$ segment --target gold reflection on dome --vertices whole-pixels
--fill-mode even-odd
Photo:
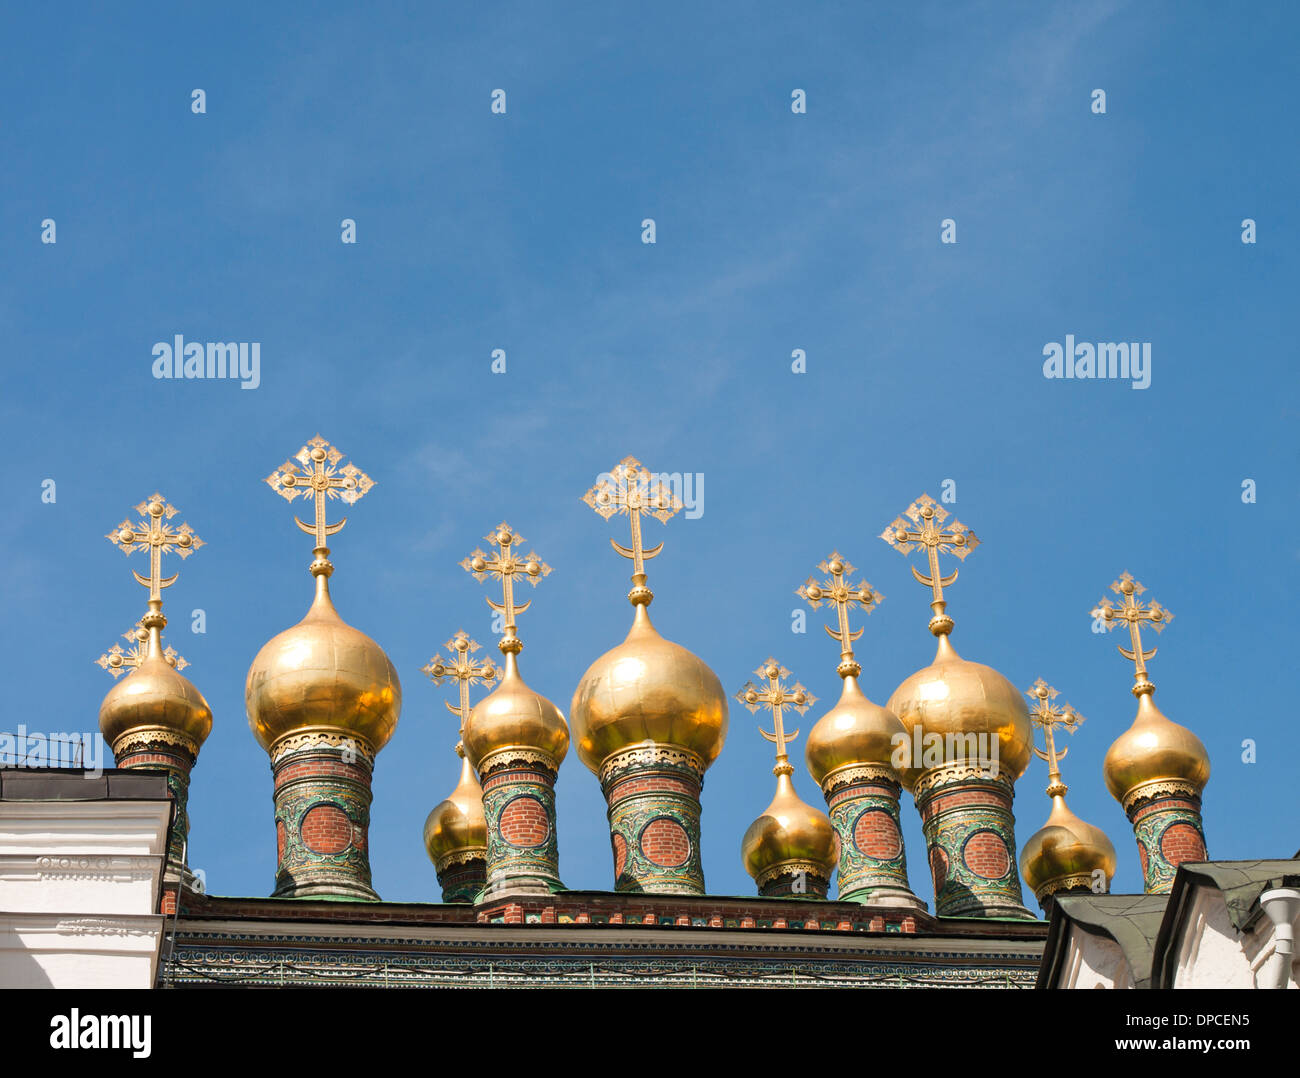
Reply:
[[[126,732],[153,729],[178,733],[198,747],[206,740],[212,729],[212,712],[201,692],[168,661],[161,647],[159,629],[147,630],[143,653],[131,674],[117,682],[104,698],[99,711],[100,730],[110,747]]]
[[[987,746],[997,739],[999,771],[1013,781],[1023,774],[1030,760],[1031,729],[1028,711],[1018,691],[1004,676],[989,666],[961,659],[946,634],[939,636],[937,652],[932,664],[912,674],[899,685],[885,706],[901,720],[911,744],[917,727],[923,736],[939,735],[945,747],[945,763],[948,745],[959,745],[958,735],[986,735]]]
[[[856,569],[836,551],[817,566],[827,577],[821,580],[811,577],[795,591],[815,610],[825,603],[836,607],[837,629],[824,626],[827,633],[840,644],[840,661],[837,670],[843,680],[840,700],[812,727],[806,744],[805,755],[808,768],[820,787],[829,775],[843,767],[858,766],[892,768],[897,739],[905,737],[904,728],[896,715],[868,699],[857,682],[862,667],[855,659],[852,643],[862,635],[863,629],[852,630],[848,618],[849,610],[863,609],[869,616],[884,598],[865,580],[850,582]]]
[[[168,621],[162,611],[162,591],[175,583],[179,574],[162,577],[162,557],[174,552],[183,560],[205,544],[188,524],[173,525],[171,521],[178,511],[158,492],[134,507],[141,519],[133,525],[128,518],[105,536],[127,556],[141,551],[149,558],[149,575],[133,572],[136,581],[149,590],[148,609],[135,630],[125,635],[135,644],[128,652],[116,645],[96,661],[116,679],[129,667],[133,670],[107,693],[100,707],[100,731],[114,750],[125,734],[157,735],[196,754],[212,728],[212,711],[203,696],[191,682],[178,672],[188,664],[170,648],[162,649],[161,634]]]
[[[776,765],[777,789],[772,802],[748,828],[742,840],[742,858],[746,869],[761,888],[785,867],[797,871],[811,870],[828,881],[839,859],[840,839],[829,818],[800,799],[793,788],[787,745],[799,735],[798,729],[789,734],[784,730],[783,713],[788,706],[802,714],[817,701],[799,683],[789,688],[784,681],[791,673],[770,657],[755,673],[767,685],[763,690],[748,682],[735,696],[752,713],[765,706],[773,712],[774,730],[771,734],[760,727],[760,734],[776,746]]]
[[[316,596],[306,616],[297,624],[274,637],[261,648],[249,670],[244,694],[250,727],[264,750],[286,735],[307,728],[329,728],[357,736],[376,752],[390,740],[399,719],[402,697],[398,674],[382,648],[365,634],[342,621],[331,601],[326,573],[316,575]]]
[[[683,747],[697,755],[707,768],[719,755],[726,737],[728,718],[725,694],[715,673],[693,653],[660,635],[650,621],[646,604],[637,604],[632,626],[624,642],[596,660],[582,676],[572,701],[571,718],[577,755],[591,771],[598,773],[603,762],[615,752],[646,741]]]
[[[922,549],[927,555],[929,576],[912,567],[913,578],[932,590],[930,630],[939,640],[934,662],[903,680],[886,704],[900,719],[914,748],[919,732],[923,751],[934,736],[943,742],[943,763],[969,763],[967,735],[975,735],[979,752],[991,755],[992,739],[998,740],[998,772],[1013,782],[1023,773],[1029,763],[1032,735],[1028,711],[1019,691],[993,668],[961,659],[949,639],[954,621],[947,614],[943,589],[956,581],[959,571],[942,576],[938,558],[943,553],[964,560],[980,543],[968,527],[957,521],[948,522],[949,512],[924,493],[880,537],[904,555]],[[918,773],[914,770],[907,782],[911,789]]]
[[[1052,805],[1048,820],[1023,846],[1019,863],[1025,883],[1041,901],[1045,895],[1061,890],[1083,889],[1098,890],[1096,873],[1104,875],[1104,889],[1108,890],[1116,868],[1116,854],[1113,846],[1104,832],[1080,819],[1067,806],[1065,798],[1068,789],[1061,777],[1060,761],[1068,755],[1068,748],[1057,746],[1055,734],[1059,728],[1072,735],[1084,721],[1083,716],[1067,704],[1055,705],[1057,691],[1039,678],[1025,694],[1034,701],[1032,716],[1033,726],[1044,731],[1045,749],[1033,745],[1033,752],[1049,765],[1049,782],[1047,789]]]
[[[327,524],[327,504],[335,497],[352,506],[374,486],[373,480],[350,462],[340,468],[343,453],[317,435],[265,481],[290,503],[300,496],[314,503],[314,521],[310,524],[294,518],[299,529],[315,537],[314,559],[309,568],[316,581],[316,594],[307,615],[297,624],[274,637],[261,648],[248,671],[244,698],[250,727],[260,744],[269,751],[285,735],[310,729],[323,729],[355,737],[375,753],[391,739],[401,712],[401,686],[394,666],[376,642],[341,619],[332,603],[327,580],[333,571],[326,540],[346,525],[347,517]]]
[[[636,458],[628,456],[582,497],[606,521],[616,514],[630,518],[631,547],[624,547],[611,538],[613,549],[633,562],[632,589],[627,595],[636,612],[626,639],[592,663],[580,680],[573,697],[570,716],[579,759],[596,774],[611,755],[632,746],[647,743],[668,744],[688,750],[707,768],[720,755],[728,727],[727,697],[718,678],[698,656],[658,634],[647,612],[654,595],[648,586],[644,563],[660,554],[663,543],[646,550],[642,536],[642,516],[650,516],[664,523],[683,507],[678,497],[642,466]]]
[[[474,706],[464,724],[462,736],[465,753],[475,768],[481,771],[484,759],[509,750],[543,753],[558,768],[570,745],[568,726],[561,711],[549,700],[530,689],[518,672],[517,656],[523,646],[517,634],[517,615],[529,609],[532,600],[516,604],[513,587],[516,576],[534,586],[553,570],[533,552],[524,557],[514,552],[525,540],[504,521],[485,540],[498,548],[490,553],[477,549],[459,564],[477,580],[496,579],[502,584],[502,603],[486,598],[489,607],[503,615],[504,631],[498,647],[505,657],[503,673],[496,689]]]
[[[458,752],[462,759],[460,779],[452,793],[432,810],[426,820],[423,835],[426,850],[435,867],[444,857],[456,852],[481,848],[487,850],[487,829],[482,800],[482,790],[476,775],[462,749],[458,745]]]
[[[1204,745],[1193,732],[1167,718],[1153,702],[1154,686],[1147,674],[1146,661],[1155,656],[1157,648],[1144,649],[1140,633],[1144,626],[1160,634],[1175,616],[1157,601],[1141,599],[1146,589],[1126,571],[1109,588],[1119,599],[1105,598],[1089,613],[1109,631],[1122,625],[1129,630],[1130,648],[1118,647],[1119,652],[1134,664],[1134,684],[1131,691],[1138,699],[1138,713],[1132,725],[1111,744],[1104,762],[1104,775],[1109,791],[1126,809],[1145,789],[1200,794],[1210,775],[1210,759]]]

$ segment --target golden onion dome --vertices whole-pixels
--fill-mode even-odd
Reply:
[[[1108,885],[1116,870],[1116,855],[1114,847],[1104,832],[1080,819],[1067,807],[1063,792],[1052,795],[1052,807],[1046,823],[1025,843],[1020,856],[1020,868],[1025,883],[1039,899],[1053,890],[1052,883],[1065,884],[1068,879],[1074,881],[1070,886],[1088,885],[1098,869],[1104,874]]]
[[[1138,713],[1132,725],[1113,742],[1106,755],[1103,768],[1106,783],[1113,796],[1122,803],[1139,788],[1166,783],[1184,783],[1199,793],[1207,783],[1210,773],[1210,760],[1205,746],[1193,732],[1168,719],[1155,705],[1150,692],[1139,694]]]
[[[157,731],[181,735],[192,743],[196,752],[210,733],[212,726],[212,712],[201,692],[168,662],[161,646],[160,627],[148,629],[144,655],[136,669],[114,685],[102,700],[99,716],[100,731],[111,748],[127,732]]]
[[[718,757],[726,737],[728,721],[727,697],[715,673],[693,653],[661,636],[651,622],[645,602],[637,603],[634,621],[625,641],[593,662],[580,681],[572,700],[571,715],[578,756],[591,771],[598,773],[606,758],[623,749],[647,742],[674,745],[688,750],[700,758],[706,768]]]
[[[742,842],[742,856],[746,870],[761,885],[783,865],[802,866],[811,864],[821,870],[828,881],[839,858],[840,842],[837,832],[826,815],[803,802],[796,794],[788,771],[777,774],[777,791],[770,805],[747,829]]]
[[[328,588],[328,573],[316,575],[316,596],[306,616],[297,624],[274,637],[261,648],[248,671],[245,696],[250,727],[263,748],[269,750],[281,738],[296,731],[323,728],[355,736],[376,752],[389,741],[397,724],[401,707],[401,687],[397,672],[383,649],[365,634],[343,622],[332,603]]]
[[[898,716],[888,709],[874,703],[862,692],[856,676],[850,674],[844,677],[841,698],[811,729],[804,751],[809,772],[822,787],[828,775],[845,767],[869,765],[891,767],[898,739],[906,739],[907,734]]]
[[[569,729],[563,714],[553,703],[528,687],[518,672],[515,651],[506,651],[504,671],[496,688],[473,707],[463,729],[462,737],[466,755],[476,769],[489,754],[513,748],[544,752],[559,764],[566,755],[569,744]]]
[[[479,849],[486,851],[487,829],[482,800],[482,788],[463,750],[458,745],[458,752],[462,758],[461,774],[458,784],[450,795],[430,812],[424,827],[424,843],[431,861],[437,866],[451,854]]]
[[[943,739],[945,763],[949,762],[948,753],[950,746],[960,747],[957,735],[980,734],[997,738],[999,771],[1013,781],[1023,774],[1030,760],[1032,733],[1028,709],[1020,693],[1001,673],[985,665],[961,659],[944,633],[940,633],[934,663],[916,672],[899,684],[886,706],[899,717],[913,746],[917,743],[913,731],[919,726],[923,750],[930,734],[938,735]]]

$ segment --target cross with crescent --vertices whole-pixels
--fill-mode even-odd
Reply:
[[[923,494],[881,534],[881,538],[905,555],[918,548],[926,549],[930,573],[926,577],[913,564],[911,571],[916,580],[932,589],[932,617],[929,628],[937,636],[950,633],[953,623],[947,615],[942,589],[954,583],[958,575],[956,568],[948,577],[941,576],[938,557],[940,553],[951,554],[961,561],[979,544],[979,540],[969,528],[955,520],[945,529],[943,525],[950,514],[927,495]],[[913,527],[909,527],[903,516],[912,522]]]
[[[850,630],[848,610],[861,607],[869,616],[884,597],[865,581],[853,583],[847,581],[857,570],[835,551],[829,558],[818,564],[818,569],[830,577],[819,582],[812,576],[795,592],[814,609],[818,609],[824,601],[835,605],[838,621],[838,630],[822,625],[828,635],[840,642],[842,660],[836,670],[842,677],[857,676],[861,671],[861,666],[855,661],[852,643],[862,635],[863,629]]]
[[[772,711],[774,718],[774,732],[770,733],[760,727],[759,732],[763,737],[776,745],[776,765],[773,774],[792,774],[794,769],[789,762],[787,746],[799,736],[799,729],[787,734],[783,728],[783,708],[790,707],[802,715],[817,699],[798,682],[792,687],[785,685],[784,680],[792,675],[774,659],[770,658],[754,672],[758,679],[767,681],[767,688],[761,691],[748,681],[735,697],[753,714],[763,706]]]
[[[611,537],[611,545],[622,556],[633,561],[633,587],[628,599],[634,604],[648,604],[654,597],[645,583],[646,577],[644,563],[662,552],[663,542],[648,550],[644,549],[641,528],[641,515],[650,515],[664,524],[682,508],[682,503],[672,490],[654,479],[653,473],[648,472],[635,457],[628,456],[621,461],[583,496],[582,500],[606,520],[617,513],[629,515],[631,527],[631,548],[624,547]]]
[[[1033,746],[1034,753],[1049,765],[1049,783],[1047,790],[1048,795],[1063,794],[1068,790],[1061,778],[1059,763],[1068,753],[1068,747],[1057,748],[1054,735],[1055,728],[1059,726],[1065,729],[1067,733],[1073,734],[1084,721],[1084,717],[1068,704],[1056,705],[1052,702],[1060,694],[1040,677],[1025,693],[1035,703],[1031,706],[1030,713],[1033,726],[1044,731],[1045,751]]]
[[[337,497],[349,505],[354,504],[373,487],[374,481],[350,462],[342,468],[337,467],[344,455],[318,434],[300,449],[293,460],[288,461],[265,480],[275,491],[291,502],[300,495],[313,498],[315,503],[315,522],[309,525],[294,517],[295,523],[305,533],[314,535],[316,550],[327,549],[326,538],[340,531],[347,521],[346,515],[338,523],[328,524],[326,518],[326,502]]]
[[[1146,589],[1126,571],[1109,588],[1122,598],[1119,604],[1106,597],[1090,612],[1093,618],[1100,618],[1108,631],[1123,623],[1127,625],[1130,634],[1131,648],[1117,647],[1120,653],[1135,664],[1135,683],[1131,691],[1136,696],[1155,691],[1147,676],[1146,661],[1155,656],[1157,649],[1143,650],[1140,633],[1142,623],[1147,623],[1159,634],[1175,615],[1154,600],[1144,604],[1139,598]]]
[[[150,564],[148,578],[133,570],[133,575],[138,583],[148,588],[151,603],[161,601],[161,589],[174,585],[179,573],[164,579],[161,574],[161,555],[174,552],[184,559],[204,544],[187,523],[174,527],[168,522],[179,512],[157,493],[135,507],[136,513],[146,517],[133,526],[127,518],[105,537],[129,556],[137,550],[148,551]]]
[[[454,679],[458,684],[459,706],[444,701],[445,707],[459,718],[459,729],[462,734],[470,713],[470,685],[479,683],[490,684],[497,676],[497,669],[489,657],[478,663],[470,657],[482,646],[470,639],[462,629],[443,645],[450,650],[452,657],[445,660],[438,653],[422,668],[422,672],[429,676],[435,685],[441,686],[445,680]],[[459,743],[457,747],[458,754],[463,754],[463,748]]]
[[[516,634],[516,617],[531,606],[531,599],[517,606],[514,599],[513,585],[515,577],[520,576],[532,586],[552,571],[551,567],[539,559],[535,552],[531,552],[525,557],[516,556],[514,549],[525,541],[523,537],[513,531],[507,523],[502,522],[493,533],[485,537],[486,543],[497,546],[497,551],[488,554],[478,548],[458,564],[480,582],[490,576],[502,582],[503,600],[500,604],[486,596],[486,601],[491,608],[504,616],[504,636],[497,646],[503,653],[518,652],[523,648]]]

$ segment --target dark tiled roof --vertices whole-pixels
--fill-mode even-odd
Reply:
[[[1153,952],[1166,907],[1166,895],[1147,895],[1084,894],[1059,896],[1055,900],[1037,988],[1053,987],[1063,959],[1071,925],[1114,940],[1121,948],[1132,970],[1137,988],[1150,987]]]
[[[1182,937],[1185,921],[1191,908],[1196,888],[1210,886],[1223,893],[1231,923],[1238,932],[1243,932],[1261,912],[1257,902],[1261,893],[1275,886],[1300,886],[1300,859],[1184,863],[1179,866],[1169,898],[1168,909],[1155,944],[1152,961],[1153,988],[1173,987],[1178,942]]]
[[[68,801],[123,800],[164,801],[169,798],[166,776],[162,771],[145,772],[137,770],[105,769],[97,773],[85,769],[63,768],[0,768],[0,801]]]

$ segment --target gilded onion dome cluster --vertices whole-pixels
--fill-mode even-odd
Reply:
[[[938,642],[934,660],[902,681],[883,707],[863,693],[849,611],[872,612],[883,598],[835,551],[796,593],[814,608],[835,608],[840,695],[807,734],[804,758],[825,799],[829,815],[797,796],[788,748],[801,732],[785,730],[787,710],[803,715],[816,701],[775,659],[767,659],[736,697],[750,712],[772,711],[776,791],[742,838],[742,860],[762,896],[825,898],[837,872],[840,902],[903,907],[908,917],[925,907],[909,886],[899,807],[900,787],[911,791],[922,822],[938,917],[1028,918],[1016,869],[1045,908],[1061,892],[1108,889],[1117,861],[1108,836],[1070,811],[1056,731],[1074,732],[1083,719],[1040,679],[1023,697],[1000,672],[957,655],[943,592],[958,576],[940,572],[940,555],[964,559],[980,542],[971,531],[923,494],[880,537],[905,555],[922,550],[929,573],[912,566],[912,577],[931,590],[929,629]],[[607,804],[617,892],[705,895],[699,838],[703,776],[724,749],[729,705],[719,679],[700,657],[661,635],[652,622],[645,564],[664,549],[642,544],[644,517],[665,523],[684,506],[664,479],[627,456],[582,497],[602,518],[627,517],[632,543],[612,547],[631,562],[633,620],[624,640],[591,663],[573,691],[571,718],[523,681],[516,619],[532,602],[515,602],[515,583],[535,585],[552,570],[503,522],[460,565],[477,580],[500,583],[500,663],[473,658],[479,646],[461,630],[423,669],[438,686],[453,681],[457,688],[459,780],[426,818],[422,836],[447,902],[482,903],[507,895],[560,891],[554,783],[572,740],[583,765],[598,776]],[[266,480],[287,501],[310,500],[315,520],[295,524],[313,538],[314,597],[304,618],[262,646],[247,672],[245,699],[250,730],[272,759],[277,846],[276,897],[371,900],[368,830],[374,756],[394,737],[403,698],[397,671],[379,644],[341,619],[331,597],[328,539],[348,522],[326,520],[332,499],[354,505],[374,483],[318,435]],[[118,679],[103,700],[98,720],[119,767],[162,769],[178,808],[168,850],[168,879],[185,881],[188,775],[214,722],[208,702],[180,671],[188,664],[163,643],[162,591],[178,579],[161,575],[164,554],[186,557],[203,544],[188,526],[170,524],[176,510],[156,493],[107,536],[121,551],[149,555],[147,613],[98,663]],[[1128,628],[1138,715],[1106,752],[1103,778],[1133,824],[1147,892],[1168,892],[1179,864],[1206,858],[1200,797],[1211,773],[1208,753],[1197,735],[1165,717],[1154,703],[1141,631],[1161,631],[1173,617],[1126,572],[1092,613],[1095,628]],[[1035,754],[1048,764],[1049,817],[1015,855],[1013,788]],[[471,707],[471,685],[490,690]]]

